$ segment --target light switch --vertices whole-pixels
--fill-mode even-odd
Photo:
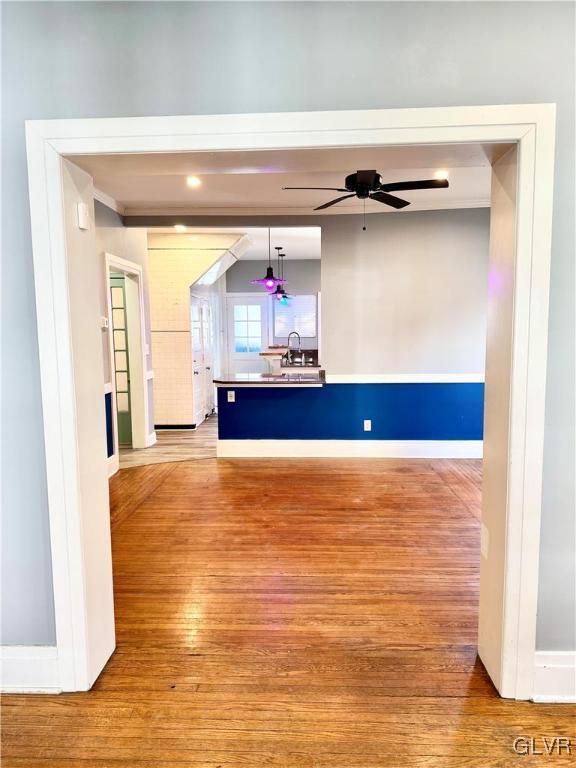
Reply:
[[[78,203],[77,207],[78,227],[82,230],[88,230],[90,227],[90,217],[88,205],[82,202]]]
[[[235,401],[235,391],[231,390],[227,391],[227,402],[232,403],[236,402]]]
[[[365,419],[363,423],[364,432],[365,431],[367,431],[368,432],[372,430],[372,423],[370,419]]]

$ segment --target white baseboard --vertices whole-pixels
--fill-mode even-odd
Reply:
[[[107,459],[108,473],[108,477],[110,477],[117,473],[119,469],[119,454],[113,454]]]
[[[482,441],[396,441],[374,440],[217,440],[217,456],[225,458],[249,457],[265,457],[269,458],[290,457],[323,458],[369,457],[376,458],[482,458]]]
[[[553,652],[537,651],[535,655],[535,666],[533,700],[537,702],[564,703],[576,703],[576,651],[559,651]]]
[[[55,646],[1,646],[0,651],[1,674],[0,679],[0,690],[5,693],[58,693],[62,691],[59,682],[57,650]]]
[[[155,431],[151,433],[147,436],[146,442],[146,446],[147,448],[152,446],[156,444],[157,440],[156,432]]]

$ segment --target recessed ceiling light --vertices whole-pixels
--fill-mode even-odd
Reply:
[[[174,227],[175,231],[181,233],[186,232],[187,230],[187,226],[182,224],[175,224]]]
[[[200,186],[201,186],[201,179],[196,176],[192,175],[187,177],[186,182],[187,186],[191,188],[196,188]]]
[[[445,180],[449,178],[449,172],[446,170],[439,170],[434,173],[434,178],[440,180]]]

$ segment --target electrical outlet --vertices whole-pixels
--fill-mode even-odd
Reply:
[[[365,431],[367,431],[368,432],[372,430],[372,421],[369,419],[365,419],[363,423],[364,432]]]
[[[228,391],[227,392],[227,402],[231,403],[235,403],[235,391],[231,390],[230,390]]]

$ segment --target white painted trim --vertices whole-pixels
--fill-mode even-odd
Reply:
[[[119,453],[113,453],[111,456],[107,457],[108,477],[112,476],[118,472],[120,467],[119,464]]]
[[[146,443],[146,447],[150,447],[156,444],[157,440],[157,436],[155,431],[148,435]]]
[[[113,210],[122,216],[125,215],[126,209],[112,197],[100,190],[94,187],[93,192],[94,199],[98,201],[107,207]]]
[[[484,383],[484,373],[472,374],[446,373],[440,374],[413,374],[409,373],[405,374],[330,374],[326,373],[326,383],[350,384],[355,383],[367,384],[376,383]]]
[[[250,217],[257,216],[285,216],[362,215],[363,211],[363,205],[353,205],[340,208],[337,212],[323,211],[314,211],[309,207],[291,207],[287,206],[270,208],[244,207],[205,208],[188,206],[156,207],[125,207],[123,215],[128,216],[218,216]],[[399,210],[400,215],[408,212],[470,209],[490,207],[490,199],[466,199],[441,202],[412,202],[409,209]],[[393,209],[384,208],[377,211],[366,211],[366,215],[385,215],[389,213],[394,213]]]
[[[152,370],[147,370],[145,375],[147,380],[150,380],[154,379],[154,371]]]
[[[217,440],[217,456],[223,458],[252,458],[256,457],[279,458],[297,457],[302,458],[351,458],[355,457],[376,458],[482,458],[482,441],[408,441],[364,440]]]
[[[90,492],[93,473],[79,465],[74,362],[71,345],[63,190],[62,156],[78,154],[256,150],[301,148],[508,142],[518,144],[520,180],[517,201],[517,242],[511,388],[512,409],[505,461],[507,472],[505,569],[504,594],[506,609],[499,635],[503,638],[501,656],[507,679],[499,693],[510,697],[530,699],[533,689],[544,428],[549,283],[554,164],[555,106],[550,104],[512,105],[259,114],[51,120],[26,121],[26,136],[42,397],[56,627],[61,688],[78,691],[90,684],[86,671],[90,645],[87,635],[85,581],[90,563],[99,562],[97,551],[86,558],[80,499]],[[93,456],[91,465],[106,458]]]
[[[536,651],[535,659],[534,689],[532,699],[536,702],[565,703],[576,703],[576,651]]]
[[[1,646],[0,651],[0,690],[4,693],[58,693],[62,690],[59,681],[57,650],[56,646]]]
[[[113,383],[111,382],[106,382],[104,385],[104,394],[109,394],[113,392]]]

